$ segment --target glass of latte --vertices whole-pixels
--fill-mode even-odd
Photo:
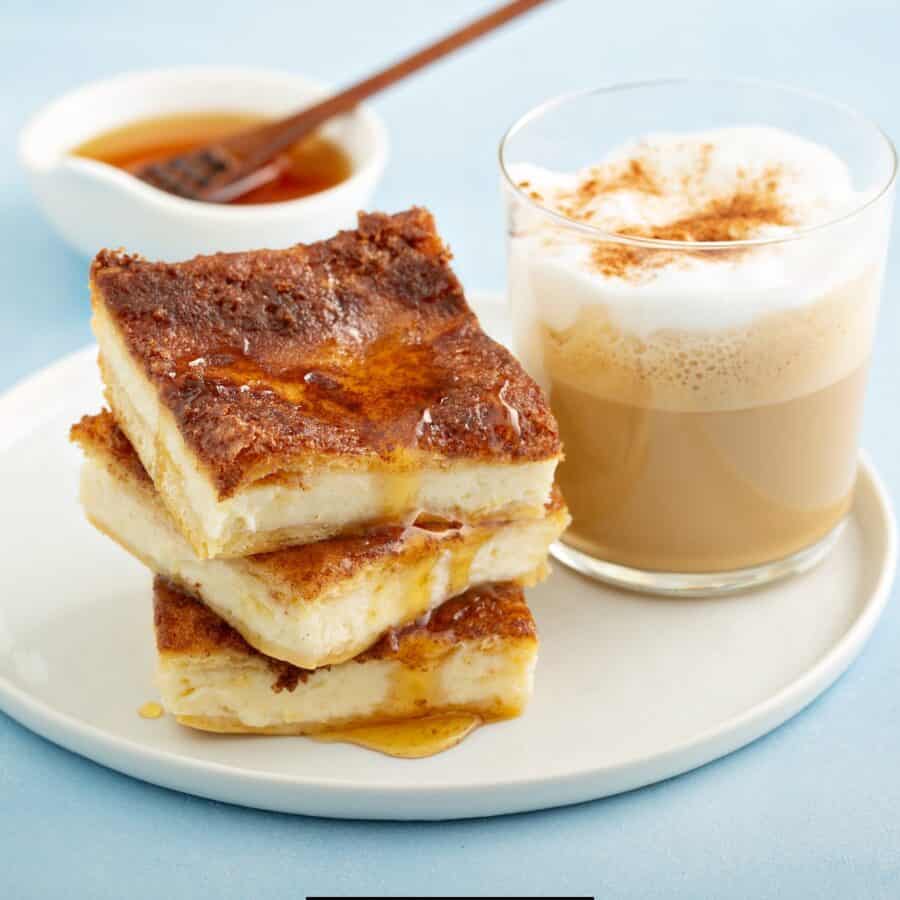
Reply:
[[[670,80],[585,92],[552,100],[524,116],[506,133],[500,152],[508,242],[508,289],[516,353],[548,394],[565,446],[558,479],[574,520],[555,554],[585,574],[634,589],[686,595],[722,593],[765,583],[815,565],[835,543],[854,498],[861,413],[889,231],[896,160],[893,145],[875,125],[850,109],[804,93],[758,83]]]

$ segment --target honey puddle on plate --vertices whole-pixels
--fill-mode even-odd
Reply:
[[[149,701],[145,703],[138,709],[138,713],[141,718],[148,719],[158,719],[164,715],[164,708],[158,703],[153,701]]]
[[[483,722],[477,714],[453,713],[397,722],[335,730],[310,736],[315,740],[328,743],[339,742],[350,743],[391,756],[402,758],[421,758],[437,754],[455,746]]]

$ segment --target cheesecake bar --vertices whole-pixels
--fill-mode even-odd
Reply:
[[[154,585],[154,618],[158,656],[158,684],[163,704],[182,724],[209,731],[278,734],[312,734],[332,729],[398,721],[451,712],[471,713],[487,720],[517,716],[531,696],[538,643],[534,621],[518,586],[507,583],[479,587],[444,603],[427,619],[388,633],[364,653],[342,664],[310,671],[267,657],[250,647],[236,631],[204,605],[157,576]]]
[[[345,661],[364,651],[390,627],[405,625],[473,585],[512,580],[528,587],[546,575],[546,550],[568,524],[568,514],[557,492],[541,518],[458,527],[418,526],[384,526],[364,534],[344,536],[245,558],[200,560],[172,522],[137,455],[108,410],[98,415],[84,417],[70,432],[86,454],[81,481],[81,499],[89,521],[152,569],[201,599],[255,647],[267,655],[308,669]]]
[[[382,522],[410,521],[420,514],[468,523],[544,515],[561,450],[556,424],[540,389],[509,352],[483,333],[448,262],[450,257],[427,210],[414,209],[394,215],[360,214],[358,228],[318,243],[281,250],[211,255],[173,264],[146,261],[119,251],[101,250],[91,268],[93,320],[107,396],[117,420],[135,448],[174,520],[200,558],[241,556],[318,540]]]

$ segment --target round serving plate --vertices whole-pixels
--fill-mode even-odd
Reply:
[[[393,759],[349,745],[322,744],[300,738],[210,735],[182,728],[168,716],[147,721],[136,714],[143,702],[155,699],[150,573],[86,523],[76,500],[79,453],[66,441],[69,423],[102,405],[94,348],[65,357],[0,397],[0,489],[7,521],[0,588],[0,709],[45,738],[113,769],[168,788],[246,806],[331,817],[425,819],[473,817],[539,809],[602,797],[678,775],[744,746],[799,712],[847,669],[873,631],[887,599],[896,561],[896,531],[888,497],[871,465],[864,459],[854,510],[832,554],[815,570],[765,589],[714,600],[665,599],[624,593],[589,581],[557,564],[551,578],[528,594],[540,631],[541,647],[534,698],[522,718],[480,729],[452,751],[424,760]],[[502,336],[504,313],[498,298],[481,295],[475,303],[488,330]]]

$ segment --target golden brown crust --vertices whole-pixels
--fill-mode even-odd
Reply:
[[[536,641],[536,627],[520,586],[510,583],[501,583],[474,588],[438,607],[428,619],[386,634],[372,647],[354,659],[360,663],[376,660],[396,660],[412,667],[427,659],[448,652],[457,642],[502,639]],[[264,659],[273,671],[273,691],[294,690],[298,682],[305,682],[316,670],[306,670],[265,656],[250,646],[241,636],[210,609],[158,575],[154,581],[154,623],[158,653],[203,657],[224,653]]]
[[[319,723],[292,723],[262,726],[251,726],[236,717],[179,715],[175,718],[182,725],[195,729],[222,734],[294,735],[313,735],[358,728],[376,727],[410,720],[396,717],[365,716],[342,719],[332,719]],[[516,717],[522,713],[522,705],[516,702],[506,703],[501,697],[495,697],[486,702],[475,702],[471,704],[447,705],[421,704],[416,711],[415,719],[433,716],[462,715],[476,716],[484,724]]]
[[[199,601],[191,597],[162,577],[157,575],[154,580],[154,626],[158,651],[202,656],[225,652],[247,655],[257,654],[233,628]]]
[[[104,408],[98,415],[85,415],[70,428],[70,440],[78,444],[88,456],[97,456],[121,468],[129,476],[134,478],[139,484],[152,486],[151,480],[129,440],[118,426],[112,414]]]
[[[267,471],[294,467],[307,457],[368,457],[389,465],[409,464],[409,453],[458,459],[522,461],[552,458],[561,452],[557,428],[542,393],[510,353],[483,334],[448,263],[450,255],[437,234],[429,211],[415,208],[395,215],[361,214],[357,230],[342,232],[327,241],[281,250],[212,255],[176,264],[152,263],[119,251],[100,251],[91,268],[93,299],[106,311],[172,413],[188,445],[207,466],[223,498]]]
[[[304,596],[317,596],[326,585],[340,579],[349,578],[376,562],[391,557],[402,558],[404,564],[412,563],[434,552],[434,539],[406,540],[405,529],[398,527],[382,527],[365,533],[337,537],[280,551],[258,554],[252,557],[254,563],[287,584],[301,588]],[[458,542],[462,538],[458,532],[446,539]]]

